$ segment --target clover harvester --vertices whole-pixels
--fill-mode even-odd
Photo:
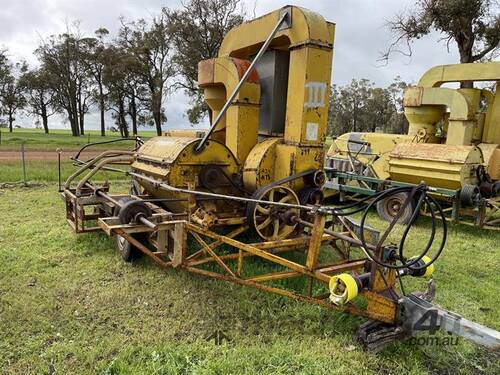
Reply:
[[[329,177],[328,188],[340,193],[342,199],[371,195],[388,187],[405,186],[425,181],[442,204],[448,220],[498,230],[500,226],[500,91],[488,88],[488,84],[498,85],[500,78],[500,62],[489,62],[438,66],[432,68],[423,75],[416,86],[411,86],[406,89],[403,102],[405,115],[409,124],[408,134],[402,135],[394,134],[350,132],[336,138],[327,153],[327,166]],[[398,213],[406,197],[401,193],[378,201],[377,210],[382,218],[390,220]],[[482,83],[484,88],[453,88],[462,82]],[[412,213],[408,208],[402,215],[402,221],[407,221]],[[447,84],[453,87],[442,87]]]
[[[415,334],[414,325],[432,310],[441,317],[432,328],[440,327],[491,347],[499,346],[499,333],[433,306],[419,294],[402,295],[396,286],[398,278],[430,276],[446,239],[446,223],[439,223],[440,207],[424,186],[396,188],[383,192],[381,197],[404,192],[428,206],[435,219],[430,244],[438,231],[443,231],[434,256],[428,254],[429,246],[416,257],[407,257],[400,248],[384,243],[395,222],[382,234],[365,224],[369,208],[357,203],[339,208],[323,205],[324,164],[324,145],[331,74],[335,25],[316,13],[297,7],[289,6],[233,28],[225,37],[217,58],[199,62],[199,85],[211,110],[212,125],[208,132],[173,131],[138,144],[134,151],[127,152],[110,150],[89,161],[79,161],[81,167],[67,180],[61,193],[66,205],[67,220],[77,233],[101,230],[115,238],[122,256],[127,262],[144,253],[162,268],[174,268],[267,291],[331,309],[369,318],[357,331],[357,339],[369,349],[379,349],[389,342]],[[132,179],[130,194],[111,194],[108,183],[99,184],[91,181],[99,171],[121,169]],[[359,224],[350,218],[349,214],[364,211]],[[260,261],[258,267],[248,267],[257,257]]]

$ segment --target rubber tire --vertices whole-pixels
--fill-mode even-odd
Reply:
[[[143,252],[117,234],[115,237],[115,241],[117,249],[120,255],[125,262],[129,263],[139,258],[143,255]],[[147,236],[143,233],[130,234],[133,238],[142,243],[147,243]],[[125,204],[136,199],[130,197],[126,197],[119,200]],[[118,216],[119,212],[119,208],[115,207],[114,215]],[[123,243],[120,242],[123,240]]]
[[[143,252],[129,242],[124,239],[120,236],[116,234],[115,240],[118,251],[120,255],[125,262],[129,263],[139,258],[143,255]],[[143,234],[132,234],[132,237],[143,244],[147,241],[147,237]]]
[[[385,198],[378,202],[377,202],[376,206],[377,212],[379,217],[384,220],[390,222],[392,221],[393,217],[387,210],[386,203],[389,199],[393,199],[399,197],[402,205],[406,199],[407,193],[401,192]],[[416,201],[411,201],[408,205],[398,221],[399,224],[408,224],[411,218],[413,212],[416,205]]]

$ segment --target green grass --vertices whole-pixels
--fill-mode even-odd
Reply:
[[[428,346],[413,346],[407,342],[394,344],[380,354],[364,353],[353,344],[352,335],[361,319],[247,288],[200,277],[177,270],[161,270],[145,258],[132,265],[123,263],[114,250],[114,241],[103,234],[74,235],[65,222],[63,202],[58,199],[55,184],[31,190],[22,188],[0,190],[0,258],[0,373],[9,374],[96,374],[275,374],[358,374],[381,373],[496,374],[500,372],[498,355],[461,340],[458,346],[439,348]],[[447,248],[437,264],[435,279],[438,289],[436,302],[470,319],[500,329],[500,313],[498,308],[499,233],[461,227],[452,227]],[[233,340],[218,346],[204,339],[218,328]],[[413,247],[423,243],[423,230],[429,227],[424,219],[411,242]],[[422,288],[425,281],[413,279],[407,285]]]
[[[43,182],[57,182],[59,177],[58,165],[58,161],[27,160],[25,165],[26,167],[26,181]],[[10,183],[23,181],[24,177],[23,174],[22,161],[0,161],[0,183]],[[68,160],[61,162],[61,179],[63,183],[76,169],[72,162]],[[98,174],[101,180],[108,179],[112,180],[123,179],[127,179],[122,174],[111,172],[99,172]]]
[[[19,150],[21,144],[25,143],[25,149],[54,151],[58,148],[65,150],[75,150],[89,143],[120,139],[119,133],[107,132],[105,137],[101,136],[99,131],[93,130],[86,131],[86,134],[79,137],[72,137],[70,130],[58,129],[51,129],[49,134],[44,134],[43,130],[35,129],[15,129],[10,134],[7,129],[0,129],[1,133],[1,139],[0,150]],[[133,142],[118,142],[113,144],[113,148],[125,149],[129,149]],[[139,137],[148,138],[154,136],[156,132],[150,131],[143,131],[139,130]],[[110,145],[95,145],[99,149],[105,149],[110,147]]]

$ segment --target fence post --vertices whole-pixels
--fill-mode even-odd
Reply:
[[[58,148],[56,151],[58,155],[58,182],[59,190],[57,191],[61,192],[62,190],[61,173],[61,157],[62,149]]]
[[[26,175],[25,155],[25,153],[24,140],[21,144],[21,150],[22,162],[23,176],[23,180],[24,186],[27,186]]]
[[[0,129],[0,147],[1,145],[2,137],[2,133]]]

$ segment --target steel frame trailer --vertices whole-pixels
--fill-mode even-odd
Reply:
[[[382,241],[376,242],[381,233],[362,227],[353,221],[319,205],[302,206],[307,212],[287,211],[280,218],[296,228],[289,238],[276,240],[253,240],[246,215],[220,215],[209,221],[200,219],[196,214],[197,201],[216,198],[203,196],[203,192],[185,189],[185,194],[175,199],[187,201],[189,209],[181,213],[170,212],[161,204],[166,199],[157,199],[146,194],[110,194],[108,183],[98,187],[85,177],[75,189],[68,183],[60,193],[66,207],[66,219],[76,233],[101,231],[116,239],[120,251],[125,260],[129,261],[139,254],[146,255],[162,268],[173,268],[266,291],[323,307],[368,318],[368,322],[360,326],[356,334],[358,342],[370,350],[379,350],[394,340],[407,338],[417,333],[413,324],[429,310],[428,294],[416,293],[404,296],[396,289],[396,282],[404,276],[425,276],[432,266],[420,257],[407,267],[389,267],[396,264],[395,248],[380,245],[387,233],[382,234]],[[495,348],[500,347],[500,333],[433,306],[443,317],[454,317],[454,325],[444,318],[436,322],[431,329],[438,328],[464,336],[480,344]],[[267,271],[259,272],[247,264],[259,258],[259,265],[267,265]],[[284,280],[299,277],[302,281],[301,288],[292,287]],[[106,162],[98,167],[90,162],[89,169],[105,168]],[[359,247],[366,256],[359,256],[360,252],[352,251],[352,247]],[[270,203],[248,199],[252,203]],[[367,243],[366,238],[373,238],[374,242]],[[161,189],[162,183],[157,181],[157,186]],[[225,199],[236,199],[229,196]]]

